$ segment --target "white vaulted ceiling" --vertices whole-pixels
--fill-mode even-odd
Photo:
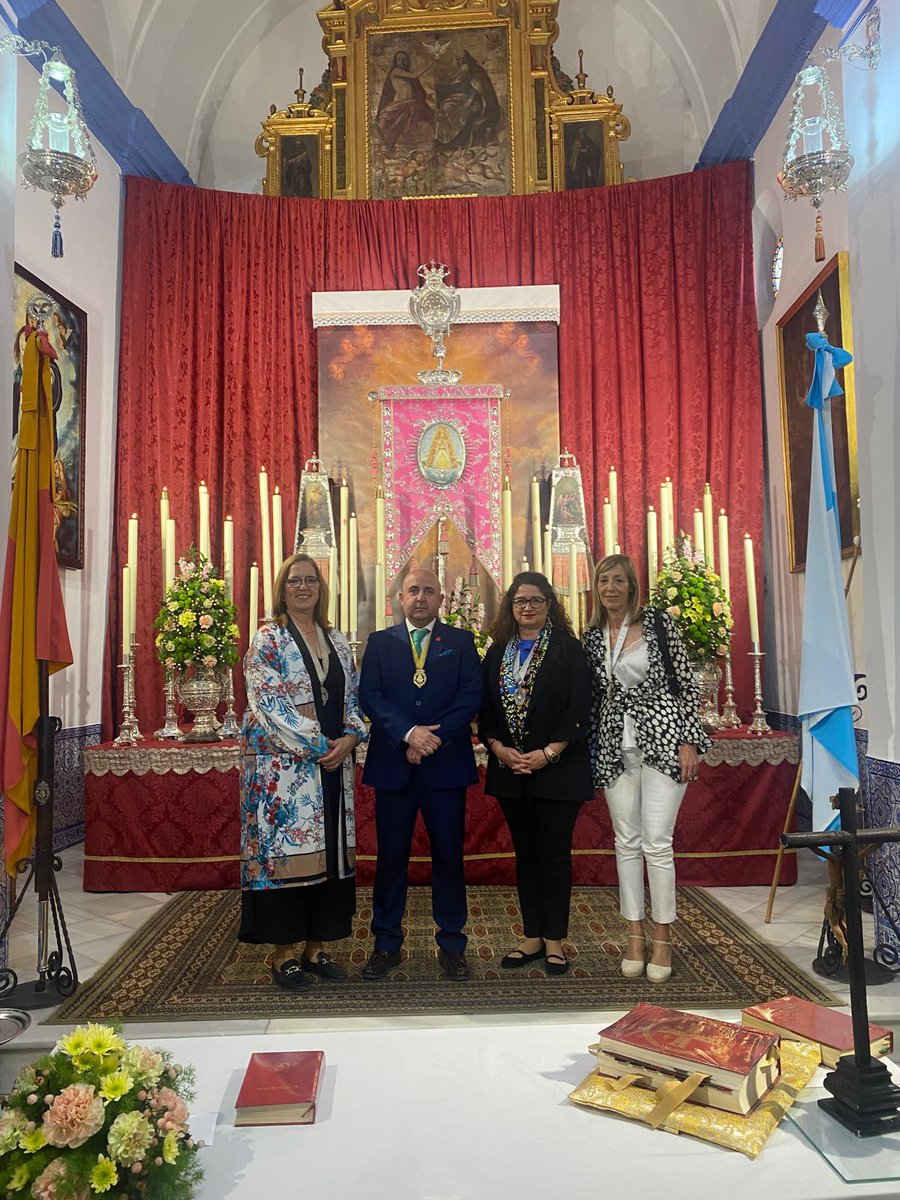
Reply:
[[[316,12],[324,0],[59,0],[61,6],[134,105],[141,107],[198,183],[208,187],[259,191],[262,166],[253,149],[260,122],[274,101],[280,108],[292,99],[298,65],[304,66],[307,90],[319,79],[326,64]],[[564,70],[575,75],[578,47],[584,48],[589,85],[602,92],[610,82],[632,123],[632,138],[622,147],[626,173],[641,178],[690,170],[774,6],[774,0],[560,0],[558,54]]]

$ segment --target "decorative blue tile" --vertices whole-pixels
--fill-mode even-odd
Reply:
[[[874,828],[900,825],[900,764],[866,757],[864,767],[865,781],[861,779],[867,826]],[[868,860],[874,884],[896,923],[900,926],[900,843],[882,845]],[[877,942],[900,954],[900,942],[877,900],[874,906]]]
[[[84,775],[83,752],[86,746],[95,745],[100,742],[100,724],[62,730],[56,737],[54,768],[54,851],[58,853],[82,841],[84,837]]]

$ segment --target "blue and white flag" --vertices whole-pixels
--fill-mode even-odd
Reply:
[[[840,825],[839,815],[831,806],[831,798],[842,787],[858,788],[858,762],[852,712],[856,695],[841,564],[841,542],[835,478],[830,399],[842,393],[834,372],[853,360],[845,350],[830,346],[824,334],[817,333],[806,335],[807,347],[815,353],[814,375],[806,401],[814,412],[799,707],[802,730],[802,787],[812,801],[812,829],[825,830]]]

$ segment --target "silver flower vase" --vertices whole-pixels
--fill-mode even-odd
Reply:
[[[722,721],[718,708],[719,685],[723,674],[714,659],[693,663],[694,677],[699,690],[699,718],[702,725],[709,733],[722,728]]]
[[[188,742],[213,742],[221,740],[220,728],[216,718],[216,709],[223,697],[223,681],[220,673],[214,668],[194,664],[193,669],[190,673],[186,672],[177,681],[179,698],[184,706],[194,714],[194,722],[190,731],[185,734],[184,740]]]

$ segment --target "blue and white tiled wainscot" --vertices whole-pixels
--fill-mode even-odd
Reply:
[[[900,764],[869,757],[865,761],[863,784],[867,825],[878,828],[900,825]],[[873,881],[895,922],[900,928],[900,843],[882,845],[873,855],[871,870]],[[877,942],[888,951],[900,956],[900,941],[880,905],[876,901],[874,908]]]

